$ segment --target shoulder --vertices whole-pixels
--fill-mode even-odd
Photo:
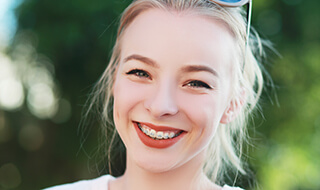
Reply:
[[[105,175],[94,179],[88,180],[82,180],[77,182],[60,185],[55,186],[44,189],[45,190],[74,190],[72,189],[81,190],[103,190],[107,190],[109,181],[113,180],[114,178],[113,176],[109,175]]]
[[[231,187],[227,185],[224,185],[222,189],[223,190],[244,190],[244,189],[237,187]]]

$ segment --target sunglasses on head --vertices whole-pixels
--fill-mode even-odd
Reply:
[[[247,20],[246,43],[248,43],[249,36],[250,32],[251,16],[252,10],[252,0],[210,0],[210,1],[215,3],[221,6],[232,7],[238,7],[242,6],[246,4],[248,4],[247,7]]]
[[[217,4],[221,6],[230,7],[239,7],[248,4],[247,7],[247,21],[246,38],[246,50],[247,52],[249,38],[250,30],[251,21],[252,5],[252,0],[208,0],[210,1]],[[244,64],[242,69],[243,70],[244,68]]]

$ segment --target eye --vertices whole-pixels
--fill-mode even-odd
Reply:
[[[188,82],[183,86],[188,86],[194,88],[199,88],[214,89],[206,83],[198,80],[193,80]]]
[[[129,75],[133,75],[141,78],[150,78],[150,74],[149,76],[148,72],[145,71],[140,69],[135,69],[131,70],[125,74]]]

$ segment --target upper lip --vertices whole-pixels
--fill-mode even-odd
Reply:
[[[156,125],[151,123],[145,122],[134,121],[134,122],[142,124],[148,126],[148,127],[157,131],[184,131],[183,129],[175,128],[162,125]]]

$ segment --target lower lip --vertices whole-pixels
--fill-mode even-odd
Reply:
[[[167,148],[175,144],[184,136],[185,132],[182,133],[178,136],[171,139],[168,139],[156,140],[152,138],[151,138],[145,134],[139,129],[138,124],[134,122],[134,128],[135,128],[140,139],[145,145],[149,147],[156,148],[160,149]]]

